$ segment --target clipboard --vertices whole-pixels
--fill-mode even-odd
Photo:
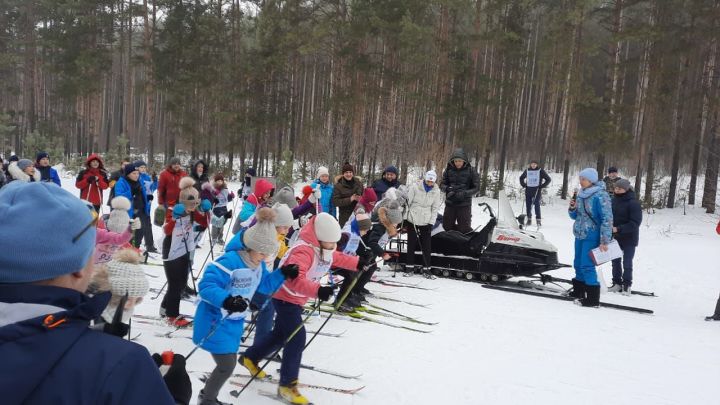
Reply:
[[[623,257],[623,252],[618,243],[617,240],[612,240],[607,246],[608,248],[606,252],[602,252],[599,247],[594,249],[589,252],[589,254],[596,266],[598,266],[616,259]]]

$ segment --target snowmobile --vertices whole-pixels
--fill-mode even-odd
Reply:
[[[524,215],[515,216],[504,191],[500,191],[498,200],[485,199],[478,204],[489,219],[467,235],[457,231],[444,231],[441,225],[436,225],[432,233],[431,271],[436,275],[446,277],[454,276],[470,280],[489,282],[503,281],[513,277],[527,277],[540,275],[544,272],[570,266],[558,262],[557,248],[545,239],[542,233],[523,229]],[[395,237],[386,245],[386,252],[394,258],[387,262],[392,270],[404,272],[407,261],[407,240]],[[423,263],[422,253],[419,245],[415,253],[415,263]]]

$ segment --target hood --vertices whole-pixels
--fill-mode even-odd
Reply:
[[[373,211],[374,206],[377,201],[377,197],[376,193],[373,188],[367,186],[364,190],[360,200],[357,202],[362,205],[365,210],[365,212],[369,214]]]
[[[85,164],[86,168],[90,169],[90,162],[96,159],[99,163],[99,170],[104,170],[104,163],[101,157],[97,154],[92,153],[88,156],[85,162]]]
[[[201,159],[200,159],[193,164],[191,170],[191,176],[195,179],[197,180],[202,178],[203,179],[208,178],[209,166]],[[198,176],[197,173],[197,168],[199,165],[203,165],[205,169],[202,176]]]
[[[260,204],[259,198],[263,195],[269,191],[273,190],[274,188],[273,184],[267,180],[263,179],[259,179],[256,183],[253,193],[249,196],[247,201],[256,206],[259,206]]]
[[[13,179],[26,182],[30,182],[30,175],[27,174],[18,167],[16,161],[12,161],[8,167],[8,172]],[[34,173],[33,177],[35,181],[41,181],[41,176],[40,171],[36,169]]]
[[[454,163],[453,165],[452,161],[458,158],[463,160],[465,163],[463,167],[463,168],[468,167],[469,163],[469,161],[467,155],[464,151],[463,149],[455,149],[451,155],[451,156],[447,164],[448,168],[454,168]]]
[[[336,175],[334,179],[336,184],[341,182],[344,184],[348,184],[358,182],[362,185],[362,178],[356,175],[354,175],[352,180],[349,183],[348,181],[344,179],[343,175]]]
[[[320,244],[315,233],[315,229],[314,228],[316,216],[313,216],[306,225],[302,227],[300,231],[299,238],[312,246],[316,248],[320,248]]]
[[[636,193],[631,189],[629,190],[628,190],[623,194],[622,195],[616,194],[614,196],[615,199],[626,201],[627,200],[631,200],[636,199]]]

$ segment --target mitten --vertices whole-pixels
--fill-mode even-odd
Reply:
[[[285,277],[286,281],[288,279],[294,279],[298,276],[299,272],[299,267],[295,264],[290,264],[284,266],[280,268],[280,270]]]
[[[239,296],[228,296],[223,302],[222,307],[231,313],[236,312],[242,312],[246,311],[248,307],[248,303],[243,297]]]
[[[186,208],[184,204],[180,203],[174,206],[172,211],[172,215],[174,219],[178,219],[186,214]]]

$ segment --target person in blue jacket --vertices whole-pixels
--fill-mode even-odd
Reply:
[[[576,276],[572,281],[573,287],[572,297],[578,298],[577,303],[587,307],[599,307],[600,286],[595,266],[589,251],[599,247],[601,251],[607,251],[607,246],[612,239],[612,231],[613,217],[610,198],[606,191],[604,182],[599,181],[597,171],[592,168],[586,168],[579,173],[580,184],[582,188],[571,200],[569,210],[569,216],[575,221],[573,228],[575,239],[575,254],[574,265]]]
[[[256,223],[246,230],[233,237],[226,247],[226,253],[208,266],[199,285],[199,293],[201,301],[197,308],[194,320],[193,342],[211,354],[216,366],[198,396],[198,405],[218,405],[217,395],[224,384],[232,374],[237,360],[237,355],[244,329],[244,320],[248,314],[249,303],[254,295],[269,297],[282,285],[286,278],[292,279],[298,276],[298,265],[287,265],[272,273],[267,270],[265,262],[268,257],[276,254],[278,247],[277,235],[275,227],[275,213],[271,208],[263,207],[256,212]]]
[[[150,205],[146,191],[140,181],[140,175],[139,168],[133,163],[125,165],[124,172],[124,176],[119,178],[116,183],[114,189],[114,196],[124,196],[132,203],[132,207],[127,211],[131,219],[139,217],[140,212],[150,216]]]
[[[380,179],[375,181],[372,186],[376,194],[378,201],[382,200],[385,192],[390,188],[398,189],[401,184],[398,179],[399,175],[398,170],[394,165],[389,165],[383,172]]]
[[[55,184],[61,187],[61,181],[58,174],[56,170],[50,166],[49,155],[47,152],[39,152],[36,156],[36,162],[35,166],[41,176],[41,182],[50,182]]]
[[[0,215],[3,219],[3,230],[14,236],[0,238],[0,354],[0,391],[2,404],[118,404],[188,404],[192,394],[191,382],[185,368],[185,358],[176,354],[172,366],[165,376],[165,380],[145,347],[89,327],[91,320],[99,318],[112,296],[109,292],[98,294],[90,298],[84,294],[91,280],[96,233],[94,210],[67,191],[53,184],[14,182],[0,189]],[[52,232],[48,232],[48,224],[52,224]]]
[[[334,186],[330,179],[329,171],[327,167],[322,166],[318,168],[316,179],[311,185],[312,189],[320,188],[321,196],[319,203],[322,212],[326,212],[335,218],[337,216],[335,207],[332,202],[332,198]]]
[[[144,161],[140,160],[133,163],[133,165],[139,170],[139,182],[142,186],[147,197],[147,215],[145,215],[145,211],[139,211],[139,217],[141,221],[141,228],[138,232],[137,230],[135,239],[138,247],[141,241],[144,239],[147,252],[154,253],[158,252],[154,243],[154,237],[152,231],[152,222],[149,214],[152,202],[154,198],[154,193],[158,187],[158,179],[156,175],[151,176],[147,171],[147,165]]]

